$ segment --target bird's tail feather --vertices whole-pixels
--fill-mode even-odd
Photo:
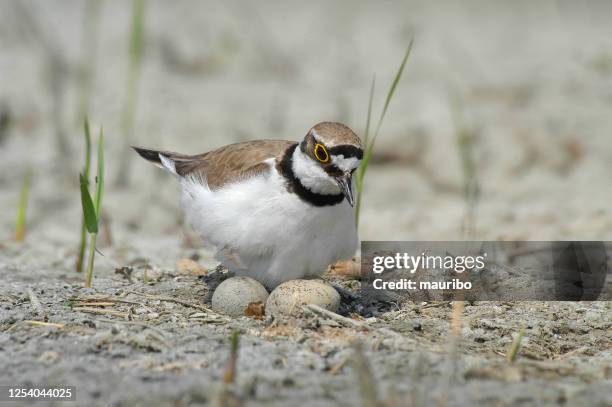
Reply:
[[[159,167],[166,170],[178,176],[176,169],[175,161],[175,157],[181,157],[181,155],[176,153],[164,151],[150,149],[139,147],[131,146],[141,157]]]

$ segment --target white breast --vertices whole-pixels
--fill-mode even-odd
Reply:
[[[258,176],[211,191],[204,183],[182,178],[182,203],[188,222],[205,240],[218,248],[218,259],[231,270],[240,275],[248,275],[271,287],[291,279],[321,275],[329,264],[341,259],[348,259],[354,254],[358,242],[354,219],[354,210],[345,200],[334,206],[315,207],[303,201],[295,194],[287,191],[284,180],[273,165],[268,175]]]

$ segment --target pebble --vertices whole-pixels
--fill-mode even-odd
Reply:
[[[176,264],[176,269],[179,274],[188,275],[200,276],[208,274],[208,269],[200,265],[193,260],[188,258],[180,259]]]
[[[231,316],[236,317],[244,316],[245,309],[253,302],[260,302],[265,303],[268,297],[268,293],[263,285],[253,278],[247,277],[232,277],[222,282],[215,290],[212,297],[212,309],[217,312]]]
[[[301,279],[299,280],[291,280],[283,283],[274,289],[268,298],[265,311],[267,315],[279,316],[283,315],[288,316],[297,316],[302,315],[303,311],[302,306],[308,304],[314,304],[333,312],[337,312],[340,305],[340,296],[336,290],[330,285],[320,279],[306,280]]]

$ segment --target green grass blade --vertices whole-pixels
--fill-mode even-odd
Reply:
[[[375,131],[368,145],[366,145],[366,149],[362,163],[362,167],[364,168],[364,175],[369,163],[369,161],[373,152],[375,142],[377,138],[389,106],[402,75],[407,61],[412,49],[413,40],[411,40],[403,59],[391,85],[388,91],[384,106]]]
[[[91,138],[89,121],[86,115],[84,122],[85,153],[85,161],[83,171],[83,176],[88,186],[89,181],[91,162]],[[80,241],[76,264],[76,271],[81,272],[83,268],[84,257],[86,245],[86,238],[87,230],[85,220],[83,216],[81,228]]]
[[[26,172],[24,177],[20,194],[19,206],[17,211],[15,231],[15,241],[23,241],[25,237],[26,221],[26,217],[29,194],[32,172],[30,167]]]
[[[101,127],[98,143],[98,148],[96,184],[95,209],[96,219],[99,219],[101,205],[104,188],[104,143],[103,130]]]
[[[87,183],[85,179],[81,173],[80,176],[80,180],[81,200],[84,218],[86,227],[89,233],[98,233],[98,225],[97,218],[95,210],[91,196],[87,187]]]
[[[373,146],[382,124],[388,108],[391,101],[395,92],[397,85],[398,85],[404,70],[407,61],[411,52],[413,44],[413,39],[411,39],[403,59],[390,88],[388,92],[382,112],[375,132],[371,142]]]
[[[357,196],[355,212],[356,223],[358,226],[361,205],[364,180],[374,148],[375,142],[377,138],[391,101],[402,76],[405,67],[412,50],[413,40],[411,40],[397,72],[387,94],[375,132],[371,138],[369,130],[371,118],[371,112],[374,89],[374,80],[372,82],[368,107],[368,116],[366,122],[366,128],[364,136],[364,155],[360,166],[357,172],[356,180]]]

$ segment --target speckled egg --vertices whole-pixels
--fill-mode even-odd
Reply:
[[[235,317],[244,316],[245,310],[250,303],[257,302],[265,303],[268,297],[268,293],[264,286],[255,279],[248,277],[233,277],[224,281],[218,286],[213,294],[212,301],[212,309],[217,312]]]
[[[265,311],[267,315],[279,316],[283,315],[288,316],[298,316],[303,314],[303,306],[307,304],[314,304],[331,311],[337,312],[340,305],[340,296],[336,290],[330,285],[322,280],[318,279],[308,280],[300,279],[298,280],[291,280],[283,283],[274,289],[268,298]]]

